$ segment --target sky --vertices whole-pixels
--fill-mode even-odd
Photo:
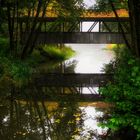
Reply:
[[[95,0],[84,0],[84,2],[87,6],[88,7],[93,6],[94,3],[95,5]]]
[[[82,31],[85,32],[87,32],[90,27],[94,22],[83,22],[83,27]],[[93,6],[95,4],[95,0],[83,0],[86,5],[87,8]],[[99,29],[99,25],[97,24],[93,30],[95,32],[97,32]]]

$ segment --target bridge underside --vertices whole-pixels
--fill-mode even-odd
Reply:
[[[123,37],[121,33],[117,33],[99,32],[35,32],[33,36],[32,35],[32,39],[34,39],[34,35],[37,34],[38,34],[37,40],[36,43],[37,45],[41,44],[45,44],[64,43],[72,43],[87,44],[123,44],[124,42],[124,41]],[[21,42],[24,44],[25,40],[28,38],[28,34],[30,33],[23,33],[22,36]]]

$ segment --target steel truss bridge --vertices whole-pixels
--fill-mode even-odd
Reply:
[[[31,32],[32,26],[33,21],[36,20],[36,22],[41,23],[42,26],[38,29],[32,32],[32,37],[30,40],[32,43],[35,39],[36,40],[36,44],[40,44],[61,43],[77,43],[82,44],[86,43],[97,44],[121,44],[125,43],[120,28],[118,21],[122,23],[121,24],[126,36],[126,38],[130,40],[129,33],[129,18],[127,17],[119,17],[121,18],[117,19],[114,17],[78,17],[76,21],[72,21],[69,19],[65,18],[61,18],[61,20],[56,17],[50,17],[40,18],[40,17],[35,19],[34,17],[28,19],[27,17],[23,17],[19,19],[20,29],[21,42],[24,44],[27,40]],[[83,23],[85,22],[92,22],[92,24],[87,31],[83,31]],[[98,28],[98,31],[94,31],[95,28]],[[26,23],[26,27],[25,29],[25,25]]]

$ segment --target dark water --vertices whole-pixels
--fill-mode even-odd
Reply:
[[[0,105],[0,140],[98,140],[102,138],[100,136],[106,133],[107,128],[103,129],[97,126],[97,117],[102,116],[103,112],[102,113],[101,109],[95,109],[98,107],[106,107],[105,103],[87,102],[79,102],[76,98],[72,97],[67,97],[64,101],[61,97],[57,97],[59,91],[64,90],[54,87],[50,88],[42,87],[36,87],[36,85],[26,85],[23,87],[15,87],[5,91],[1,90]],[[52,72],[56,72],[79,73],[99,73],[102,68],[103,63],[108,63],[113,57],[112,52],[103,50],[104,45],[73,45],[72,48],[77,51],[77,55],[73,58],[55,66],[47,67],[42,65],[43,72],[47,69]],[[49,101],[48,96],[54,97],[54,101]]]

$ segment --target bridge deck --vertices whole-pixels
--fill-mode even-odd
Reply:
[[[39,34],[38,35],[36,43],[37,45],[41,44],[58,43],[80,43],[84,44],[88,43],[97,44],[123,44],[124,42],[124,41],[123,37],[121,33],[117,33],[101,32],[34,32],[34,35],[37,34]],[[24,43],[28,37],[29,33],[22,33],[22,37],[21,41],[24,45]],[[34,37],[34,36],[32,36],[32,40]],[[129,35],[128,36],[129,38]]]
[[[107,22],[118,22],[118,19],[115,17],[79,17],[78,16],[77,21],[85,22],[83,21],[89,21],[96,22],[94,21]],[[45,17],[43,18],[39,17],[37,18],[36,19],[38,22],[52,22],[58,20],[58,17]],[[35,20],[35,18],[36,17],[31,17],[29,18],[25,16],[26,17],[20,17],[18,18],[18,22],[27,22],[28,19],[30,22],[31,22]],[[119,21],[122,22],[129,22],[129,17],[119,17]],[[62,21],[65,22],[71,21],[71,19],[67,18],[61,18]]]
[[[38,31],[34,32],[30,42],[34,41],[32,40],[37,40],[36,43],[37,45],[41,44],[54,43],[82,43],[103,44],[120,44],[124,43],[124,41],[123,36],[119,32],[119,27],[118,29],[118,31],[114,32],[111,31],[109,27],[107,27],[107,31],[110,31],[108,32],[101,32],[101,27],[104,22],[110,22],[108,23],[116,22],[117,24],[118,20],[118,19],[114,17],[97,17],[87,16],[85,17],[79,17],[73,26],[67,27],[68,26],[65,27],[65,23],[70,22],[68,23],[71,23],[71,18],[69,22],[69,20],[69,18],[62,18],[58,26],[57,23],[52,29],[51,27],[50,31],[45,29],[47,29],[47,22],[53,22],[59,18],[57,17],[46,17],[42,18],[40,17],[36,18],[32,17],[28,18],[26,17],[22,17],[18,20],[21,24],[20,23],[21,35],[21,40],[22,44],[24,44],[28,38],[29,32],[26,32],[27,30],[24,30],[24,27],[22,23],[26,23],[27,21],[33,23],[31,22],[35,20],[38,22],[43,22],[46,24],[43,24],[43,31],[39,31],[40,29]],[[82,32],[82,26],[84,25],[81,23],[85,21],[99,22],[99,32]],[[119,22],[128,22],[130,18],[126,17],[119,17]],[[36,37],[36,33],[38,35],[36,39],[34,36],[35,35]],[[94,24],[93,27],[92,26],[91,31],[95,26]],[[68,28],[66,32],[64,28]],[[107,23],[105,27],[108,26]],[[77,27],[78,27],[78,29],[74,29]],[[29,31],[30,31],[30,27],[28,30]],[[118,28],[119,26],[118,25],[117,26]],[[53,28],[54,28],[56,29],[54,30]],[[74,32],[77,31],[79,32]],[[129,39],[129,34],[128,37]]]
[[[39,86],[40,88],[41,86],[48,87],[98,87],[106,85],[107,83],[112,81],[112,75],[104,74],[76,74],[68,73],[70,74],[63,73],[65,74],[58,74],[60,73],[56,74],[56,73],[54,74],[45,74],[35,78],[34,81],[35,85]]]

